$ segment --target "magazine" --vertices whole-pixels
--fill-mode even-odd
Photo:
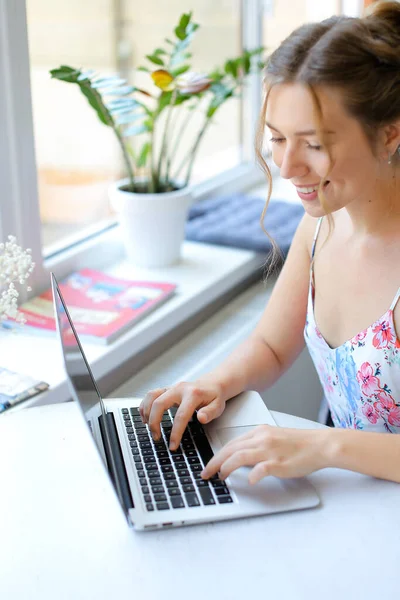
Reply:
[[[33,397],[49,388],[49,384],[45,382],[36,380],[29,376],[0,367],[0,413],[10,409]]]
[[[158,307],[174,294],[177,285],[171,283],[144,281],[133,281],[115,278],[102,272],[89,269],[80,269],[59,283],[60,288],[79,336],[82,341],[100,344],[108,344],[145,316]],[[47,334],[55,332],[56,328],[52,294],[52,289],[48,290],[20,306],[19,311],[26,320],[23,329],[37,333]]]

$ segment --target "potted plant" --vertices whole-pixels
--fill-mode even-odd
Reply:
[[[139,71],[145,72],[152,84],[149,90],[137,87],[116,76],[103,76],[95,72],[64,65],[50,71],[52,78],[78,85],[103,124],[112,128],[116,136],[122,152],[127,178],[112,186],[110,192],[111,202],[119,217],[128,258],[137,266],[158,267],[174,263],[179,257],[187,214],[191,201],[190,178],[200,144],[216,113],[229,98],[240,95],[248,74],[261,70],[264,65],[261,56],[264,49],[246,50],[239,56],[226,61],[223,66],[206,74],[193,72],[189,63],[191,57],[188,48],[199,25],[192,21],[192,13],[181,15],[172,39],[165,38],[165,47],[159,47],[146,57],[153,67],[139,67]],[[200,128],[193,129],[193,138],[190,150],[177,165],[176,154],[184,132],[190,127],[193,114],[201,110],[203,121]]]

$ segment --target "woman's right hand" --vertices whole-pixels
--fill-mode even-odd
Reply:
[[[139,409],[143,422],[148,424],[154,440],[158,440],[161,434],[160,425],[163,413],[172,406],[179,406],[175,415],[170,438],[170,449],[174,450],[178,448],[184,431],[195,410],[197,409],[197,417],[200,423],[205,424],[220,416],[225,409],[226,401],[221,398],[221,391],[218,385],[205,382],[199,381],[195,382],[180,382],[168,388],[156,389],[148,392],[140,405]]]

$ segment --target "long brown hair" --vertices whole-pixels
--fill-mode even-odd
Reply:
[[[320,183],[319,191],[322,207],[327,211],[323,188],[333,164],[329,149],[325,144],[322,123],[322,111],[316,86],[331,86],[341,91],[345,110],[359,122],[367,138],[373,154],[377,155],[378,129],[400,119],[400,4],[396,2],[374,3],[367,14],[361,18],[335,16],[318,23],[305,24],[293,31],[269,57],[265,71],[265,94],[256,135],[256,156],[261,167],[267,176],[269,187],[268,196],[261,218],[261,224],[273,247],[268,274],[273,270],[281,256],[278,247],[264,227],[264,219],[272,191],[272,175],[262,153],[265,127],[265,118],[269,93],[273,86],[280,83],[301,83],[309,89],[313,103],[316,122],[316,128],[323,145],[327,148],[330,164],[328,171]],[[395,167],[399,165],[400,156],[396,153],[392,161]],[[333,225],[332,217],[328,214],[329,233]]]

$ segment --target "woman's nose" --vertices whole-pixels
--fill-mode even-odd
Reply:
[[[297,177],[301,177],[307,174],[309,170],[307,166],[298,154],[290,149],[286,149],[284,153],[282,162],[280,168],[280,173],[281,177],[287,179],[291,179]]]

